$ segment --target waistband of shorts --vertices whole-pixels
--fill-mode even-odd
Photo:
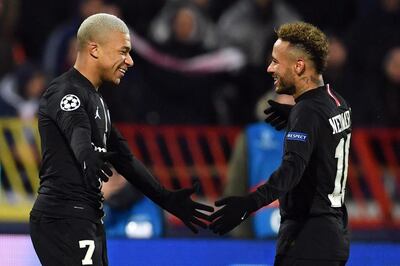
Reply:
[[[96,209],[91,206],[85,203],[59,199],[51,195],[39,194],[36,200],[32,209],[33,210],[39,211],[50,216],[59,217],[73,217],[83,219],[87,219],[97,223],[101,223],[101,218],[104,217],[104,211],[101,209]]]

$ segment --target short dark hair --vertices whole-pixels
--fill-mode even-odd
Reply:
[[[328,48],[328,41],[326,36],[320,29],[313,25],[308,23],[302,22],[295,22],[281,25],[277,31],[276,30],[277,35],[281,40],[286,41],[298,48],[304,51],[308,54],[315,65],[316,73],[321,74],[325,69],[327,64]]]

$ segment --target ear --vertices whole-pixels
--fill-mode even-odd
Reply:
[[[304,60],[300,58],[299,60],[298,58],[294,67],[294,70],[297,75],[300,76],[305,72],[306,68],[305,62]]]
[[[88,46],[89,50],[89,53],[93,58],[98,59],[99,53],[99,47],[97,43],[95,42],[89,42]]]

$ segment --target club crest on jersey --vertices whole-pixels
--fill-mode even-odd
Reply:
[[[288,132],[286,136],[286,139],[289,140],[296,141],[300,141],[305,142],[307,138],[307,134],[306,133],[298,132]]]
[[[73,111],[79,108],[80,106],[80,102],[79,98],[75,95],[71,94],[66,94],[62,99],[60,103],[60,108],[65,111]]]

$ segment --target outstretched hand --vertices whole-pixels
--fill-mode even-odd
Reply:
[[[225,206],[211,215],[211,220],[214,221],[209,227],[213,232],[217,234],[222,235],[227,233],[233,229],[246,219],[252,212],[256,210],[256,205],[250,196],[231,196],[219,200],[215,202],[215,206]]]
[[[287,124],[290,112],[293,106],[293,105],[286,104],[282,104],[272,100],[268,100],[270,107],[265,110],[264,113],[269,116],[265,119],[265,122],[270,124],[277,130],[281,130],[287,126]]]
[[[209,212],[213,212],[214,208],[210,206],[196,202],[191,199],[191,195],[197,190],[199,184],[194,184],[196,185],[191,188],[182,189],[174,191],[169,191],[167,198],[163,207],[166,210],[177,217],[190,229],[195,233],[198,233],[198,230],[195,225],[199,226],[205,229],[207,228],[207,224],[201,220],[211,221],[210,216],[199,211],[200,210]]]

